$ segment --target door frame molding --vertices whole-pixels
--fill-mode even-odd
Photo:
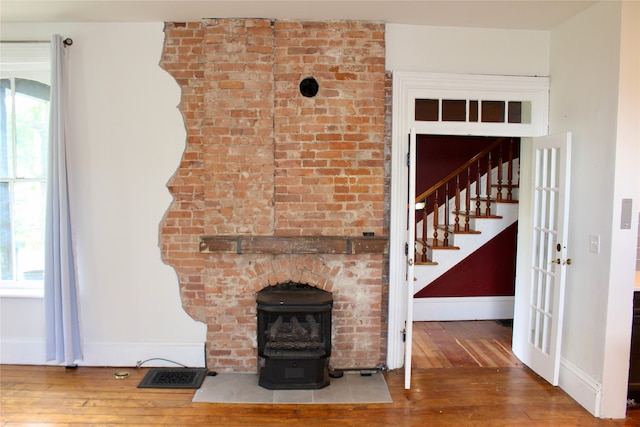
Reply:
[[[408,137],[409,129],[414,128],[418,134],[497,136],[525,137],[546,135],[548,131],[549,93],[549,77],[505,76],[393,71],[392,79],[392,121],[390,227],[389,296],[387,350],[387,365],[389,369],[400,369],[404,363],[404,334],[408,302],[405,275],[406,263],[404,249],[407,224],[406,206]],[[530,123],[484,123],[434,121],[428,122],[415,120],[415,99],[455,99],[527,101],[531,104]]]

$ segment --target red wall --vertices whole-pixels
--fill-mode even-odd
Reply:
[[[419,194],[425,191],[432,185],[436,183],[452,171],[463,164],[470,158],[484,149],[496,140],[496,137],[458,136],[417,135],[417,149],[416,154],[417,160],[416,193]]]
[[[428,286],[416,294],[415,298],[442,297],[487,296],[514,296],[516,251],[517,221],[449,271],[448,271]]]

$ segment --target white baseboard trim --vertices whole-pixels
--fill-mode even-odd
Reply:
[[[45,341],[36,339],[32,340],[14,339],[2,339],[0,342],[0,364],[33,365],[43,365],[47,364],[45,360]]]
[[[513,318],[514,302],[514,296],[501,296],[497,297],[453,297],[431,298],[418,298],[414,299],[414,321],[443,321],[466,320],[478,320],[509,319]]]
[[[114,342],[100,342],[98,343],[88,343],[84,350],[84,361],[79,363],[80,365],[103,366],[135,366],[137,362],[152,359],[164,359],[190,367],[205,367],[204,343],[148,343],[126,342],[122,343]],[[163,366],[176,367],[176,364],[160,360],[152,360],[144,364],[145,367],[158,367]]]
[[[190,367],[205,367],[204,342],[186,343],[94,342],[84,343],[83,354],[83,359],[77,362],[79,366],[134,367],[138,361],[145,361],[149,359],[167,359],[165,360],[150,360],[142,366],[149,367],[173,367],[177,366],[174,362]],[[28,341],[24,340],[1,340],[0,345],[0,364],[45,365],[51,365],[46,361],[45,350],[45,344],[43,340]]]
[[[600,417],[600,407],[602,390],[602,386],[599,382],[592,378],[581,369],[562,357],[560,363],[559,387],[588,411],[596,417]]]

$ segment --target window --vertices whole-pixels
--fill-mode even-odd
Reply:
[[[394,108],[394,116],[403,117],[405,127],[398,131],[404,135],[409,128],[414,128],[417,134],[428,134],[449,135],[534,136],[545,135],[548,131],[548,114],[549,79],[545,77],[503,76],[400,72],[394,72],[393,90],[408,101],[399,108]]]
[[[531,124],[531,118],[530,114],[531,108],[531,101],[504,101],[444,99],[421,99],[417,98],[415,101],[415,120],[429,122],[478,122],[480,108],[481,112],[480,117],[480,122],[490,123]]]
[[[44,271],[44,228],[46,204],[46,191],[50,88],[48,83],[49,75],[49,45],[2,44],[0,84],[0,289],[4,295],[9,294],[25,295],[42,290]]]

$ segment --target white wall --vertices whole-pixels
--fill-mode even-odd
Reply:
[[[617,114],[617,133],[615,151],[615,160],[614,187],[612,193],[613,220],[611,225],[612,247],[610,262],[609,287],[607,298],[607,306],[603,369],[603,398],[599,409],[602,417],[624,417],[626,409],[625,401],[627,394],[628,372],[626,364],[629,360],[627,347],[630,342],[630,334],[632,326],[632,298],[635,285],[635,272],[637,253],[638,203],[640,168],[640,88],[640,4],[636,2],[622,2],[621,7],[621,40]],[[630,229],[623,228],[621,224],[622,199],[631,199],[633,208],[630,214],[632,225]]]
[[[163,23],[3,24],[0,33],[3,40],[48,40],[53,32],[72,38],[75,42],[69,49],[71,122],[69,136],[71,149],[72,209],[78,259],[81,322],[85,365],[132,366],[139,360],[161,357],[192,366],[204,366],[204,346],[206,326],[192,320],[181,307],[177,277],[173,269],[162,263],[159,246],[159,224],[172,199],[165,185],[178,166],[185,143],[184,125],[178,108],[180,92],[174,80],[158,66],[164,38]],[[2,363],[44,363],[42,299],[1,298],[0,359]]]
[[[388,70],[453,73],[537,76],[547,76],[549,72],[549,32],[544,31],[483,29],[475,28],[435,27],[411,25],[389,24],[386,27],[386,66]]]
[[[551,35],[551,133],[571,131],[573,135],[570,220],[568,253],[574,262],[567,271],[565,314],[560,385],[595,415],[603,417],[624,417],[626,404],[626,384],[628,368],[637,229],[637,215],[632,215],[632,229],[620,230],[620,212],[622,198],[636,198],[638,193],[638,143],[637,122],[629,128],[630,120],[637,120],[637,91],[638,69],[620,71],[621,2],[600,2],[555,29]],[[625,24],[636,28],[635,35],[625,33],[625,43],[631,42],[623,56],[638,55],[637,27],[640,23],[637,15]],[[589,235],[600,236],[601,245],[600,254],[589,251]],[[618,106],[635,109],[635,118],[618,120]],[[635,85],[635,95],[627,94],[625,104],[619,96]]]

